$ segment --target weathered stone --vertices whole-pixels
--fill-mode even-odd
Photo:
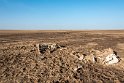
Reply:
[[[37,50],[39,55],[40,54],[42,53],[42,54],[46,52],[46,50],[49,50],[50,52],[51,53],[55,51],[56,50],[62,46],[57,45],[59,44],[51,43],[46,43],[42,44],[36,44]]]
[[[112,64],[120,62],[119,61],[117,54],[114,50],[113,52],[113,49],[109,48],[107,49],[105,49],[101,51],[98,50],[94,50],[94,58],[95,62],[109,65]]]
[[[81,61],[82,60],[85,62],[89,62],[89,61],[93,63],[106,64],[107,65],[114,64],[119,62],[119,59],[116,52],[114,51],[112,50],[114,49],[109,48],[107,49],[103,49],[102,51],[98,50],[94,50],[94,49],[89,52],[89,55],[83,54],[83,52],[78,52],[74,51],[70,54],[72,55],[76,58]]]

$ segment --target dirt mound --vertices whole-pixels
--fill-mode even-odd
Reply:
[[[83,48],[78,48],[78,49],[72,46],[67,46],[60,48],[54,50],[56,51],[49,52],[49,49],[45,50],[45,52],[43,53],[37,54],[37,48],[36,43],[32,43],[27,42],[23,43],[15,43],[5,44],[1,44],[0,53],[1,53],[0,58],[0,82],[3,83],[25,83],[23,82],[30,83],[77,83],[81,82],[86,83],[102,83],[107,82],[107,83],[119,81],[117,82],[123,82],[124,80],[124,72],[123,70],[119,70],[113,67],[109,66],[103,66],[99,64],[94,64],[90,62],[86,62],[77,58],[74,58],[74,56],[70,54],[73,50],[77,51],[84,50],[82,51],[86,54],[88,54],[88,51],[84,51],[87,49]],[[47,49],[49,47],[48,45]]]

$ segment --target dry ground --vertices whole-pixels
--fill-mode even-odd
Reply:
[[[124,30],[103,31],[11,31],[7,30],[9,31],[0,31],[0,82],[3,83],[121,83],[119,82],[124,83],[124,53]],[[115,64],[111,66],[103,66],[99,64],[85,63],[81,61],[75,60],[73,56],[69,55],[73,50],[76,51],[81,51],[85,52],[85,50],[96,49],[101,50],[107,48],[111,48],[115,50],[121,58],[121,61],[117,64]],[[56,50],[55,52],[51,53],[47,52],[44,54],[38,55],[36,50],[37,50],[36,46],[34,46],[38,43],[56,43],[64,46],[68,49],[62,50]],[[74,71],[74,69],[77,65],[83,66],[76,71]]]

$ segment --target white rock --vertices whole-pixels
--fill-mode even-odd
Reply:
[[[105,59],[106,64],[108,65],[118,63],[119,61],[117,57],[117,55],[113,54],[109,54],[111,55],[108,55]]]

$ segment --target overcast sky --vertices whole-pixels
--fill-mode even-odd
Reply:
[[[0,29],[6,29],[4,30],[11,29],[20,29],[29,30],[27,29],[34,30],[61,30],[66,29],[70,30],[74,29],[76,30],[103,29],[124,29],[124,0],[0,0]]]

